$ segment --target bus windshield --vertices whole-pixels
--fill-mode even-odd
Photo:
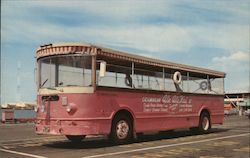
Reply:
[[[91,60],[91,56],[75,55],[67,55],[63,56],[59,55],[61,56],[55,56],[43,58],[39,59],[38,63],[40,68],[40,80],[39,87],[42,88],[65,87],[74,86],[86,87],[91,86],[91,67],[92,69]]]

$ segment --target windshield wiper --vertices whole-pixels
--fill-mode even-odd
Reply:
[[[48,77],[42,84],[40,87],[40,88],[43,87],[48,80]]]

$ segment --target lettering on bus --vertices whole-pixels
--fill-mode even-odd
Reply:
[[[192,99],[186,96],[180,95],[165,95],[162,97],[143,97],[142,100],[144,112],[159,112],[176,113],[181,113],[192,112],[193,110]]]

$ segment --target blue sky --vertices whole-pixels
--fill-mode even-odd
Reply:
[[[88,42],[129,52],[140,55],[186,64],[213,69],[226,72],[225,89],[227,91],[239,90],[244,91],[249,90],[249,52],[250,34],[249,30],[250,20],[250,4],[249,0],[206,0],[204,1],[192,0],[141,1],[128,0],[120,1],[87,1],[73,0],[69,1],[57,0],[46,1],[32,0],[1,0],[1,103],[7,102],[24,101],[35,101],[36,91],[34,79],[35,55],[35,51],[41,44],[60,42]]]

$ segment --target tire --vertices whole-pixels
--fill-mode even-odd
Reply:
[[[203,112],[200,117],[199,124],[199,126],[198,127],[194,127],[190,128],[190,131],[195,134],[201,134],[208,133],[210,131],[211,127],[211,123],[209,114],[207,112]],[[206,122],[208,124],[204,125],[206,124],[202,124],[202,122]]]
[[[179,84],[181,83],[182,79],[181,73],[177,71],[176,71],[173,76],[173,79],[174,83]]]
[[[120,144],[129,143],[127,142],[131,141],[133,134],[133,129],[131,121],[127,116],[123,115],[119,115],[113,119],[112,127],[110,137],[112,141],[116,144]]]
[[[66,138],[72,142],[77,143],[81,142],[85,137],[85,135],[66,135]]]
[[[209,114],[207,112],[203,112],[200,117],[199,125],[198,129],[200,133],[208,133],[210,131],[211,127],[211,122]]]

